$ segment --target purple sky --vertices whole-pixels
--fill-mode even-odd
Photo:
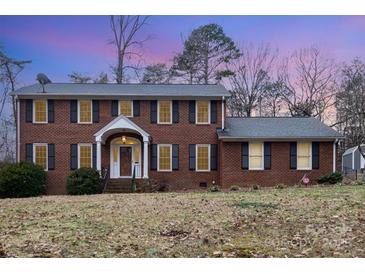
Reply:
[[[181,51],[181,34],[186,36],[195,28],[206,23],[216,23],[221,25],[227,34],[236,42],[270,43],[273,47],[278,48],[281,55],[287,55],[294,49],[316,45],[322,49],[329,56],[340,62],[349,60],[356,56],[365,59],[365,16],[152,16],[149,21],[149,25],[145,27],[141,36],[152,35],[153,39],[146,43],[144,49],[144,58],[146,63],[169,62],[177,51]],[[34,62],[27,67],[21,78],[21,85],[34,83],[37,72],[45,72],[53,82],[61,82],[68,81],[67,74],[73,71],[95,76],[102,71],[110,72],[110,65],[114,63],[115,52],[112,46],[107,44],[111,36],[108,17],[104,16],[0,16],[0,44],[10,56],[20,59],[29,59]]]

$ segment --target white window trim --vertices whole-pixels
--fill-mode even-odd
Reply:
[[[41,99],[37,99],[33,100],[33,123],[36,124],[47,124],[48,122],[48,101],[46,98],[45,100]],[[36,121],[36,117],[35,113],[36,113],[35,101],[46,101],[46,121],[44,122],[40,122]]]
[[[77,116],[78,122],[78,124],[92,124],[93,122],[93,105],[92,100],[78,100],[78,108],[77,112],[78,118]],[[91,121],[89,122],[80,122],[80,101],[89,101],[91,106],[90,109],[91,113],[90,118],[91,116]]]
[[[48,144],[46,143],[33,143],[33,163],[36,164],[37,164],[36,161],[36,147],[39,146],[45,146],[46,148],[46,168],[43,170],[48,171]]]
[[[158,159],[157,166],[157,170],[160,172],[172,172],[172,144],[158,144],[157,149],[157,161]],[[170,169],[162,170],[160,168],[160,149],[161,145],[162,147],[166,146],[170,147]]]
[[[210,144],[196,144],[195,149],[196,149],[195,153],[196,157],[195,161],[196,163],[195,170],[198,172],[210,172],[211,170],[211,151]],[[198,169],[198,147],[208,147],[208,169],[204,170],[202,169]]]
[[[157,120],[158,124],[172,124],[172,118],[173,114],[172,111],[173,113],[172,105],[172,101],[170,100],[171,101],[167,100],[162,100],[165,101],[169,101],[170,103],[170,121],[168,122],[160,122],[160,99],[158,102],[157,109],[158,107],[157,116]]]
[[[195,123],[200,125],[204,125],[211,124],[211,101],[203,100],[197,100],[195,103]],[[208,122],[198,122],[198,102],[208,102]]]
[[[297,158],[296,156],[297,164],[297,170],[312,170],[312,142],[297,142]],[[310,146],[309,164],[309,167],[307,168],[298,168],[298,161],[299,157],[298,152],[298,145],[303,143],[311,145]]]
[[[82,143],[78,144],[78,168],[80,168],[80,147],[83,146],[89,146],[91,150],[90,165],[91,168],[93,168],[93,151],[92,144],[86,143]]]
[[[135,117],[133,116],[134,112],[133,105],[134,105],[133,100],[118,100],[118,116],[121,115],[121,101],[127,101],[131,103],[131,115],[126,116],[124,116],[129,118],[131,117]]]
[[[264,170],[264,143],[260,142],[249,142],[248,154],[249,160],[249,170]],[[255,168],[251,167],[251,163],[250,148],[251,144],[261,144],[262,149],[261,160],[262,158],[261,163],[261,167],[257,168]]]

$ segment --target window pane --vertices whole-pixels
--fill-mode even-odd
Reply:
[[[200,123],[208,123],[209,121],[209,102],[207,101],[197,101],[197,122]]]
[[[260,157],[255,156],[251,156],[250,159],[250,168],[257,169],[262,168],[262,159],[261,155]]]
[[[250,157],[249,166],[250,164],[249,168],[252,169],[261,169],[263,166],[263,161],[262,157],[263,153],[263,144],[261,143],[249,143],[249,159]]]
[[[86,167],[87,168],[91,168],[91,146],[80,146],[80,168]]]
[[[36,164],[41,166],[45,169],[47,169],[47,146],[45,145],[36,145],[35,150],[35,162]]]
[[[34,102],[35,110],[35,122],[46,122],[47,115],[46,110],[47,112],[47,101],[45,100],[37,100]]]
[[[170,146],[159,146],[159,169],[162,170],[169,170],[171,169],[170,162],[171,161],[170,156]]]
[[[79,105],[80,107],[80,111],[79,109],[80,115],[80,122],[91,122],[91,101],[80,101]]]
[[[209,168],[209,155],[208,150],[209,150],[208,146],[198,146],[197,149],[197,169],[200,170],[208,170]]]
[[[251,156],[260,156],[261,158],[262,154],[262,143],[250,143],[249,145],[250,149],[249,154]]]
[[[159,101],[159,123],[171,123],[171,102],[169,101]]]
[[[135,159],[133,159],[137,162],[139,162],[139,147],[137,143],[134,147],[134,151],[135,157],[134,155]]]
[[[298,156],[310,156],[311,144],[309,143],[298,143],[297,148],[298,146],[298,153],[297,151]]]
[[[120,101],[120,113],[125,116],[132,116],[132,101]]]
[[[298,160],[297,167],[300,169],[309,169],[310,167],[310,157],[302,156],[298,156]]]

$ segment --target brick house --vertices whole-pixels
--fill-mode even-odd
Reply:
[[[87,84],[51,83],[44,86],[37,84],[22,88],[12,93],[17,103],[17,161],[25,160],[34,162],[44,167],[48,174],[47,187],[49,194],[64,194],[66,190],[66,179],[71,171],[81,167],[92,167],[98,170],[107,170],[111,181],[120,184],[131,179],[133,175],[139,180],[154,180],[168,185],[170,190],[191,189],[208,186],[215,182],[225,189],[232,185],[249,186],[255,184],[263,186],[273,186],[279,184],[296,184],[306,174],[312,180],[336,170],[336,144],[341,135],[314,118],[231,118],[226,116],[226,98],[231,95],[222,85],[152,84]]]

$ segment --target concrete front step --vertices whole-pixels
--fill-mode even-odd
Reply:
[[[110,179],[106,186],[106,188],[104,191],[104,193],[130,193],[131,191],[131,189],[132,179]],[[141,180],[142,179],[136,179],[136,184],[138,185]]]

